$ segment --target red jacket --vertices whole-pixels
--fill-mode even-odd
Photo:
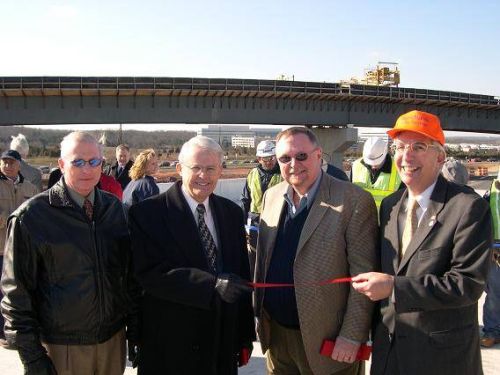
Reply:
[[[123,192],[120,183],[113,178],[113,177],[106,175],[102,173],[100,179],[98,186],[100,189],[111,193],[115,195],[121,202]]]

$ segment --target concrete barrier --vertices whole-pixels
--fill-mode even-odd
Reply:
[[[242,192],[245,182],[246,178],[237,178],[235,179],[223,179],[219,180],[217,186],[215,190],[215,194],[225,197],[229,199],[238,204],[239,204]],[[168,190],[174,183],[159,183],[158,185],[161,193]]]

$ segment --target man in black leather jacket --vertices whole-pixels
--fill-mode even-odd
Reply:
[[[62,139],[59,165],[64,177],[50,189],[25,202],[9,218],[2,283],[3,297],[1,308],[6,321],[5,332],[7,340],[18,349],[26,374],[122,374],[125,367],[125,326],[129,346],[138,342],[137,298],[141,292],[132,278],[130,241],[122,205],[116,197],[95,188],[101,173],[102,154],[97,142],[89,133],[74,132]]]

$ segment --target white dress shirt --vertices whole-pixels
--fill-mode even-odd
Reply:
[[[219,245],[219,241],[216,229],[213,215],[210,208],[209,201],[209,197],[202,203],[205,207],[205,212],[204,216],[205,222],[214,240],[216,247],[220,249]],[[181,185],[181,189],[184,196],[187,202],[194,217],[196,223],[198,224],[198,216],[197,207],[199,203],[193,198],[189,194],[184,187],[184,185]]]
[[[435,187],[437,180],[432,184],[419,195],[410,197],[410,193],[408,191],[408,196],[404,204],[405,208],[403,212],[398,216],[398,222],[399,232],[401,236],[403,234],[406,217],[406,213],[408,209],[410,198],[416,199],[418,203],[419,207],[417,209],[416,213],[418,221],[418,225],[420,225],[422,219],[429,206],[430,202],[430,198]]]

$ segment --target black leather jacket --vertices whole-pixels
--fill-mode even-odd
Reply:
[[[132,278],[130,241],[125,218],[121,202],[112,195],[95,189],[93,220],[89,220],[82,209],[73,202],[66,189],[63,178],[53,187],[21,205],[9,218],[2,287],[4,298],[1,303],[2,311],[6,318],[5,333],[9,342],[17,346],[23,363],[29,363],[46,353],[39,341],[56,344],[93,344],[105,342],[126,325],[128,339],[137,340],[137,301],[140,291]]]

